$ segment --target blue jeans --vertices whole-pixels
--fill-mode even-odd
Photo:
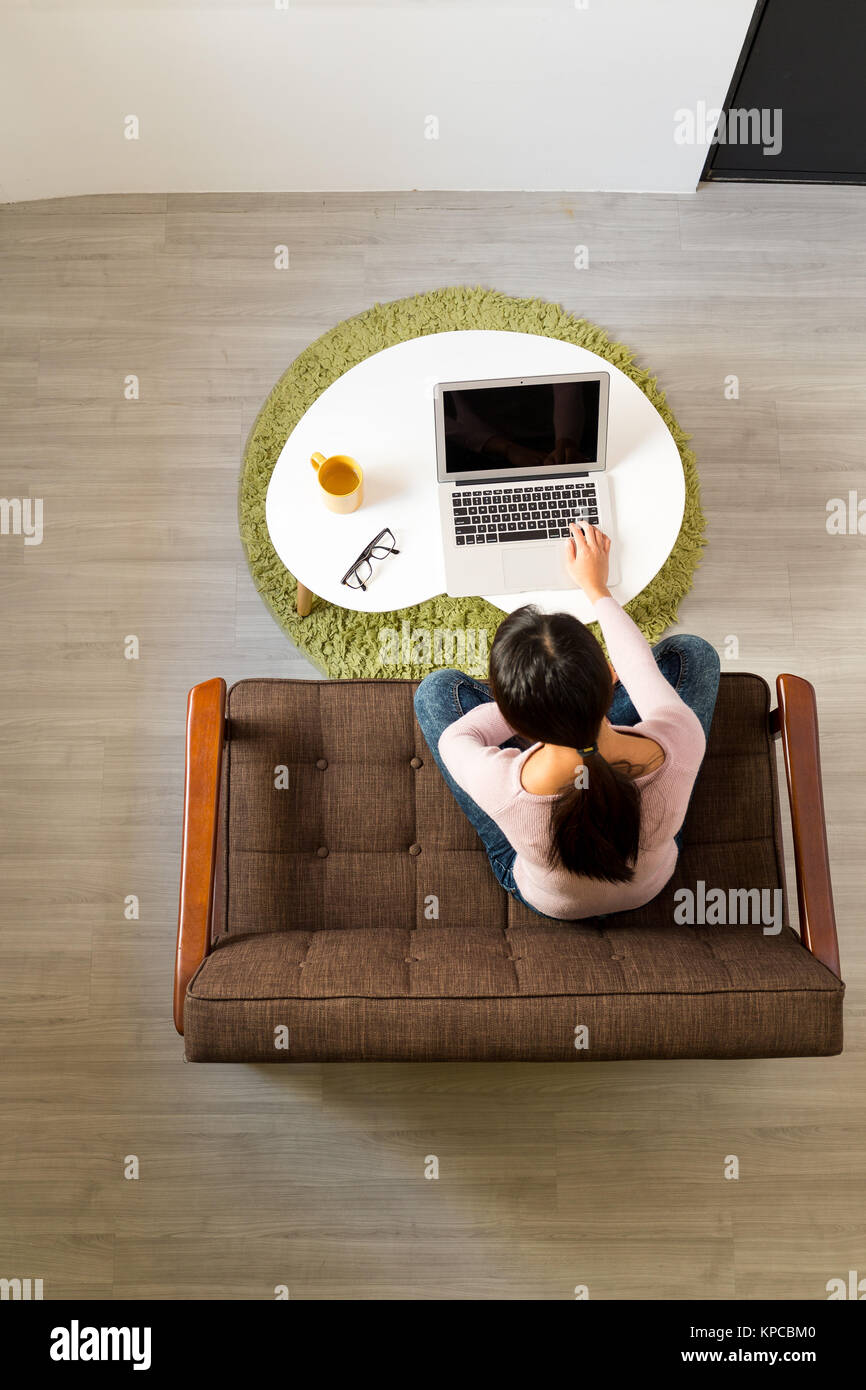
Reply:
[[[458,670],[444,669],[433,672],[421,682],[415,696],[415,709],[419,724],[435,761],[454,798],[480,837],[496,879],[506,891],[525,904],[514,880],[513,868],[516,852],[500,828],[454,780],[443,765],[438,749],[439,739],[444,729],[475,707],[492,699],[487,687]],[[707,738],[712,723],[720,676],[720,665],[717,653],[705,640],[689,634],[677,634],[663,639],[652,648],[656,664],[668,682],[698,717]],[[640,722],[639,715],[622,683],[616,683],[608,716],[611,725],[631,727]],[[513,737],[501,747],[525,747],[524,741]],[[682,848],[682,826],[675,837],[677,848]]]

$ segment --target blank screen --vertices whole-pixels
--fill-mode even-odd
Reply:
[[[598,380],[450,390],[443,393],[443,405],[446,473],[451,474],[514,468],[519,469],[595,463],[598,457],[600,386]]]

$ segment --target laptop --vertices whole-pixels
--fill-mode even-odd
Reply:
[[[564,589],[575,587],[565,568],[569,522],[583,519],[615,537],[610,484],[605,472],[609,387],[608,372],[591,373],[438,383],[434,391],[437,472],[447,594],[457,596]],[[612,548],[609,585],[619,580]]]

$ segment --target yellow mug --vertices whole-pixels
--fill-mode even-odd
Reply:
[[[363,471],[355,460],[349,456],[336,454],[327,458],[319,451],[311,456],[311,463],[316,472],[324,503],[332,511],[339,514],[353,513],[361,504],[363,499]]]

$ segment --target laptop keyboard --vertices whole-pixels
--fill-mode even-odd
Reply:
[[[468,545],[530,541],[567,537],[569,522],[582,518],[594,525],[599,525],[598,502],[594,481],[580,480],[561,484],[471,490],[467,487],[455,488],[452,494],[452,510],[456,545]]]

